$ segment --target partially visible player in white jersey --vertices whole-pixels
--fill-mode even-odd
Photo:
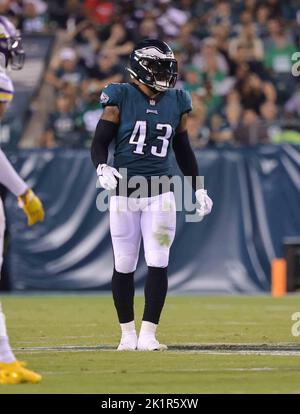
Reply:
[[[20,35],[11,22],[6,18],[0,15],[0,118],[1,120],[9,104],[13,100],[14,91],[13,84],[6,71],[8,67],[16,71],[22,69],[25,60],[25,56]],[[19,205],[23,210],[28,220],[28,225],[33,225],[39,221],[44,221],[44,211],[42,203],[39,199],[17,173],[0,148],[0,183],[13,193],[17,197]],[[25,364],[17,360],[10,346],[7,333],[4,315],[0,304],[0,384],[17,384],[26,382],[33,383],[37,383],[41,381],[41,376],[38,374],[25,368]],[[3,205],[0,197],[0,272],[3,260],[3,243],[5,227],[5,219]]]

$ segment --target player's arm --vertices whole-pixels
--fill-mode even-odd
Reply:
[[[197,161],[194,153],[191,147],[189,140],[187,128],[187,120],[188,114],[184,113],[181,118],[181,121],[176,131],[173,141],[173,148],[175,155],[177,163],[184,176],[189,177],[192,186],[195,192],[196,198],[200,205],[200,209],[197,209],[197,211],[201,217],[210,213],[213,205],[212,201],[207,194],[207,191],[199,187],[199,185],[197,182],[197,178],[199,175],[199,171]]]
[[[0,148],[0,183],[2,184],[18,197],[24,194],[28,189],[27,185],[17,173],[5,155]]]
[[[101,186],[107,190],[111,190],[115,189],[117,185],[117,181],[115,177],[122,178],[122,177],[116,169],[107,165],[108,151],[109,146],[117,134],[119,126],[119,108],[116,106],[106,106],[100,119],[97,125],[91,148],[91,157],[97,172]]]
[[[10,190],[18,199],[19,205],[23,210],[27,218],[29,227],[30,226],[35,224],[39,221],[43,221],[45,215],[43,206],[40,200],[17,173],[1,149],[0,150],[0,183]]]
[[[177,163],[184,176],[190,177],[192,186],[195,192],[198,190],[197,183],[197,178],[199,174],[198,166],[195,155],[191,147],[189,140],[187,129],[187,120],[188,114],[186,113],[181,116],[181,121],[176,131],[175,136],[173,140],[173,148],[175,155]]]

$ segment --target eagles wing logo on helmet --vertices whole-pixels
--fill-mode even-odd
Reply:
[[[19,70],[23,68],[25,61],[25,54],[22,43],[22,39],[20,33],[16,29],[14,25],[4,16],[0,16],[0,65],[6,68],[10,65],[13,70]]]
[[[172,50],[167,43],[157,40],[148,39],[138,44],[130,56],[130,67],[126,69],[130,72],[131,76],[155,91],[166,91],[167,89],[174,88],[177,80],[178,71],[177,66],[177,61],[175,58]]]

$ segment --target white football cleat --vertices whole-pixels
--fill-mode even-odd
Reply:
[[[164,351],[168,349],[168,348],[166,345],[162,344],[159,343],[155,337],[151,336],[141,336],[143,337],[139,337],[138,341],[137,348],[139,351]]]
[[[137,349],[137,341],[138,343],[137,335],[132,335],[122,335],[122,337],[119,345],[117,349],[119,351],[133,351]]]

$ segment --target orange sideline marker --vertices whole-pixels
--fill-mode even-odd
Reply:
[[[286,260],[284,259],[274,259],[272,262],[272,287],[271,285],[272,292],[272,296],[275,297],[280,297],[285,295],[287,290],[286,283]]]

